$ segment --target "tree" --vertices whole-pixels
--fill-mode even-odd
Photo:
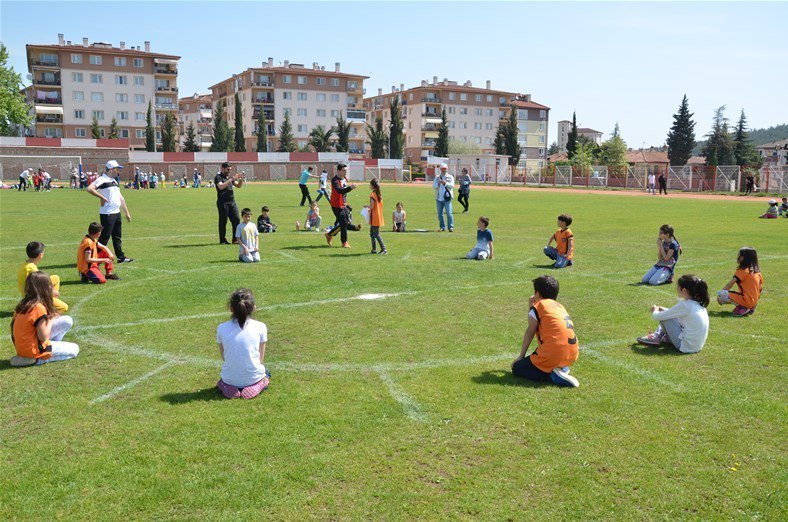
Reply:
[[[465,142],[455,138],[449,138],[447,156],[456,155],[478,155],[482,154],[482,149],[478,144],[471,142]]]
[[[113,117],[109,128],[109,133],[108,138],[111,139],[119,139],[119,129],[118,124],[116,118]]]
[[[21,74],[17,74],[12,67],[7,66],[9,55],[5,46],[0,41],[0,136],[14,136],[18,135],[17,126],[26,126],[30,124],[33,118],[30,114],[30,106],[26,103],[24,94],[21,93],[22,85]]]
[[[438,136],[434,148],[434,154],[438,157],[447,157],[449,153],[449,133],[447,115],[444,107],[441,114],[441,122],[438,131]]]
[[[594,140],[585,135],[579,135],[577,141],[578,146],[582,144],[584,146],[590,151],[595,161],[597,160],[601,152],[601,148],[599,144]]]
[[[370,146],[372,158],[380,159],[385,157],[385,153],[387,142],[387,136],[383,126],[383,120],[379,115],[375,121],[375,127],[367,123],[367,131],[368,143]]]
[[[712,129],[708,135],[708,139],[701,154],[706,158],[706,165],[733,165],[735,161],[733,150],[733,143],[728,128],[728,121],[724,114],[725,107],[724,105],[715,110]]]
[[[243,116],[242,107],[238,93],[236,93],[234,99],[235,106],[234,151],[237,152],[245,152],[246,150],[243,128]]]
[[[599,159],[602,165],[611,166],[624,166],[628,165],[627,156],[628,149],[626,143],[621,137],[618,123],[616,123],[612,136],[605,142],[601,145],[599,153]]]
[[[289,116],[289,113],[285,113],[285,117],[280,127],[280,133],[279,131],[280,138],[279,145],[276,152],[294,152],[298,150],[292,132],[292,127]]]
[[[321,125],[319,125],[310,131],[309,136],[308,144],[313,147],[315,152],[326,152],[330,151],[331,145],[331,138],[334,132],[332,128],[326,129]]]
[[[571,129],[567,141],[567,156],[571,160],[575,153],[577,147],[578,139],[578,132],[576,120],[576,114],[573,110],[573,116]]]
[[[171,112],[168,112],[165,117],[161,125],[162,145],[162,152],[175,152],[177,149],[176,145],[177,141],[176,126],[175,118]]]
[[[570,164],[576,167],[580,167],[584,169],[589,168],[594,164],[595,156],[590,142],[578,142],[574,154],[570,160]]]
[[[692,118],[694,114],[689,112],[688,105],[688,99],[685,93],[677,114],[673,114],[673,123],[671,128],[668,133],[666,142],[668,149],[668,156],[671,165],[684,166],[692,155],[692,151],[695,146],[695,136],[694,131],[695,123]]]
[[[518,164],[521,154],[521,149],[518,138],[519,131],[517,121],[517,108],[512,104],[506,128],[505,140],[506,148],[506,154],[510,156],[508,165],[513,166]]]
[[[391,117],[389,127],[390,144],[389,149],[389,157],[395,159],[401,159],[404,151],[404,138],[403,134],[404,124],[402,120],[400,109],[399,100],[397,96],[394,96],[390,106],[390,111]]]
[[[351,130],[351,124],[340,115],[335,122],[337,122],[335,130],[337,136],[336,145],[336,152],[348,152],[349,148],[349,137]]]
[[[101,129],[98,122],[97,118],[94,114],[92,121],[91,128],[91,135],[93,139],[99,139],[102,137],[101,134]]]
[[[146,151],[151,152],[155,152],[155,146],[156,140],[155,129],[153,125],[152,107],[152,103],[153,102],[149,101],[147,112],[146,121],[145,135],[146,145]]]
[[[549,147],[547,152],[548,156],[559,153],[560,149],[557,143],[557,142],[554,141]]]
[[[501,123],[497,129],[494,141],[494,147],[496,155],[506,155],[506,129],[505,125]]]
[[[256,152],[268,152],[268,137],[267,124],[264,111],[261,106],[258,114],[256,135],[257,137]]]
[[[751,143],[747,129],[746,117],[743,108],[733,138],[733,151],[736,165],[740,166],[758,164],[760,157]]]
[[[200,152],[200,146],[197,142],[193,122],[190,121],[188,126],[187,126],[183,149],[184,152]]]
[[[211,152],[226,152],[228,147],[228,141],[229,127],[225,119],[225,101],[223,100],[217,103],[216,111],[213,116],[213,124],[212,143],[210,149]]]

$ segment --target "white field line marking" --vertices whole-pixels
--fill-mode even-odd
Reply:
[[[758,339],[763,339],[777,343],[783,344],[784,340],[774,336],[758,334],[751,334],[743,333],[740,331],[733,331],[725,329],[715,328],[715,331],[725,334],[732,335],[737,335],[741,337],[747,338]],[[743,320],[740,318],[736,318],[733,320]]]
[[[122,392],[135,386],[163,371],[178,363],[175,359],[171,359],[153,370],[141,376],[131,380],[124,384],[115,388],[104,394],[90,401],[91,405],[103,402],[116,396]]]
[[[607,341],[596,343],[590,343],[585,346],[581,344],[580,351],[603,362],[642,377],[669,388],[676,392],[683,391],[683,386],[666,379],[656,373],[623,361],[614,358],[602,353],[594,348],[626,343],[627,339],[623,341]]]
[[[401,257],[402,261],[406,261],[410,259],[411,257],[411,253],[410,251],[406,253]]]
[[[123,238],[123,242],[132,241],[153,241],[173,239],[191,238],[212,237],[216,234],[185,234],[187,235],[163,236],[133,237]],[[14,250],[25,249],[27,245],[20,245],[18,246],[6,246],[0,247],[0,250]],[[68,243],[47,243],[46,247],[52,247],[73,246],[73,242]]]
[[[301,263],[305,262],[304,260],[294,255],[289,253],[282,250],[275,250],[276,253],[290,260]]]
[[[408,418],[417,422],[427,422],[427,415],[422,411],[420,406],[417,401],[407,394],[401,385],[392,379],[388,373],[384,371],[378,371],[377,373],[381,380],[386,386],[390,395],[403,409]]]

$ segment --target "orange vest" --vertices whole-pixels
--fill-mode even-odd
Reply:
[[[95,259],[97,256],[97,242],[93,240],[88,236],[86,234],[79,246],[77,257],[77,265],[78,271],[82,274],[88,273],[89,265],[85,258],[85,252],[90,250],[90,257]]]
[[[753,308],[757,305],[763,286],[763,278],[761,272],[755,273],[751,272],[750,269],[737,269],[734,275],[734,277],[741,291],[741,295],[731,294],[730,298],[738,304],[746,308]]]
[[[539,345],[536,350],[531,356],[531,361],[536,367],[545,372],[549,372],[558,367],[569,366],[577,360],[579,347],[578,340],[574,331],[574,326],[570,317],[563,306],[555,300],[547,299],[541,299],[531,308],[536,314],[538,323],[537,336]]]
[[[40,303],[36,303],[27,313],[21,314],[15,314],[12,323],[12,340],[18,355],[22,357],[41,359],[48,359],[51,355],[51,346],[48,339],[42,343],[39,340],[37,334],[37,325],[42,320],[47,320],[46,308]]]
[[[565,230],[560,229],[554,234],[554,238],[557,244],[556,249],[561,256],[571,260],[573,257],[574,245],[574,241],[572,241],[571,249],[569,249],[569,238],[573,239],[573,235],[570,229],[566,228]]]
[[[370,209],[370,226],[384,226],[383,210],[382,199],[378,198],[375,192],[372,192],[370,197],[373,201],[373,204]]]

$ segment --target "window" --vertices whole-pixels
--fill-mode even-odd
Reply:
[[[144,63],[143,59],[139,58],[134,58],[133,61],[133,66],[137,68],[142,68],[144,65]]]
[[[103,120],[104,120],[104,111],[102,110],[94,110],[92,113],[93,118],[94,118],[100,121]]]
[[[128,103],[128,94],[122,93],[116,93],[115,97],[116,101],[116,102],[123,103]]]
[[[460,100],[462,101],[466,101],[467,99],[467,93],[460,93]]]
[[[99,84],[103,83],[103,74],[91,73],[90,75],[90,79],[91,83]]]
[[[449,95],[449,100],[453,100],[452,101],[456,99],[456,93],[452,92],[450,92]]]
[[[499,104],[504,105],[506,102],[506,98],[504,97],[499,97]]]
[[[338,102],[340,101],[340,97],[339,94],[332,94],[331,97],[331,102]]]
[[[539,129],[540,131],[544,131],[545,129],[545,125],[544,123],[540,123],[539,125]]]
[[[115,78],[115,83],[118,85],[128,85],[128,77],[124,75],[116,75]]]
[[[71,54],[71,63],[74,64],[82,64],[83,62],[83,58],[81,54]]]
[[[475,115],[477,116],[481,116],[482,114],[482,109],[478,108],[476,109],[475,110]]]
[[[491,139],[493,138],[487,137],[485,139],[486,144],[492,144],[493,140]]]
[[[486,97],[486,101],[488,102],[492,102],[493,100],[493,96],[491,95],[487,95]]]
[[[459,114],[463,115],[467,115],[467,108],[463,107],[459,109],[461,110],[460,111]]]
[[[102,92],[92,92],[91,95],[91,101],[94,102],[103,102],[104,100],[104,96]]]
[[[451,114],[455,114],[455,108],[454,106],[450,106],[449,108],[448,106],[448,113]]]
[[[83,91],[74,91],[73,94],[73,99],[76,101],[84,101],[85,98],[84,93]]]
[[[144,86],[144,76],[134,76],[134,85],[137,86]]]
[[[115,66],[126,66],[126,58],[124,57],[116,57],[115,56],[114,61]]]
[[[145,138],[145,130],[141,129],[137,129],[135,132],[136,138],[141,139]]]
[[[493,124],[491,123],[486,123],[486,129],[488,130],[492,130],[493,128]]]
[[[474,124],[474,129],[477,130],[481,130],[481,123],[477,122],[475,123]]]
[[[127,129],[121,129],[120,132],[120,138],[129,138],[129,130]]]
[[[448,127],[453,129],[454,127],[455,129],[455,122],[453,121],[448,121]]]
[[[332,78],[331,81],[331,85],[337,87],[339,86],[339,79],[337,78]]]
[[[145,113],[139,112],[135,112],[135,120],[138,121],[144,121],[146,120],[146,116]]]
[[[58,63],[58,56],[55,54],[49,54],[43,53],[39,55],[40,62],[47,64],[52,64],[57,65]]]
[[[297,108],[297,116],[302,117],[306,117],[307,115],[307,109],[303,108],[299,108],[298,110]]]
[[[319,85],[325,85],[326,83],[326,79],[322,77],[317,77],[316,80],[316,84]]]
[[[460,122],[460,128],[463,129],[467,129],[467,122]]]
[[[283,111],[283,116],[287,116],[292,115],[292,109],[290,108],[284,108]]]
[[[545,144],[545,135],[544,137],[543,135],[539,137],[539,142],[543,144],[544,142]]]
[[[324,93],[320,93],[316,94],[316,101],[323,102],[327,101],[326,100],[326,94]]]
[[[318,109],[316,112],[317,117],[326,117],[326,110],[324,109]]]
[[[539,156],[542,157],[544,156],[544,148],[539,148],[538,151]]]
[[[539,112],[540,118],[545,118],[546,116],[546,111],[544,110],[540,110],[540,114]]]
[[[307,84],[307,80],[306,76],[297,76],[297,82],[299,85],[303,85]]]
[[[298,92],[297,95],[297,99],[300,101],[306,101],[307,99],[307,93],[305,92]]]
[[[282,78],[283,83],[288,84],[292,83],[291,82],[291,76],[289,75],[284,75]]]
[[[83,73],[72,72],[72,82],[77,83],[83,83]]]
[[[161,142],[162,136],[161,132],[162,131],[158,130],[156,132],[156,140],[159,142]]]
[[[90,55],[89,61],[91,65],[101,65],[102,63],[102,57],[97,55]]]
[[[338,110],[332,110],[331,113],[330,112],[332,118],[338,118],[340,115],[340,111]]]
[[[118,111],[117,114],[117,119],[120,120],[128,120],[129,118],[129,112],[127,111]]]
[[[475,97],[475,101],[480,102],[482,101],[482,95],[480,94],[476,94]]]
[[[286,100],[291,100],[292,98],[292,92],[288,91],[283,91],[283,99]]]
[[[80,109],[75,109],[74,112],[74,118],[77,119],[85,119],[85,115],[84,110]]]
[[[75,136],[78,137],[82,137],[82,138],[86,137],[86,129],[84,128],[76,128],[75,131]]]
[[[358,82],[356,81],[349,81],[348,80],[347,85],[348,90],[357,90],[358,88]]]
[[[307,132],[307,125],[303,124],[299,124],[298,126],[297,124],[297,132]]]
[[[135,103],[140,104],[144,104],[145,102],[145,95],[143,94],[135,94]]]
[[[486,110],[486,114],[488,117],[492,117],[493,115],[493,109],[488,109]]]

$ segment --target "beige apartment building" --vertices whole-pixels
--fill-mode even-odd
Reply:
[[[518,134],[518,142],[521,148],[521,154],[518,167],[539,168],[546,166],[547,161],[547,150],[549,115],[550,108],[546,106],[532,101],[529,94],[516,96],[514,102],[517,112]]]
[[[179,150],[182,150],[185,142],[187,129],[190,123],[194,126],[195,140],[200,146],[201,152],[207,152],[210,148],[212,141],[212,98],[210,94],[199,94],[195,93],[193,96],[181,98],[179,100],[178,122],[179,130]]]
[[[477,145],[483,153],[494,153],[494,138],[501,120],[508,118],[512,103],[520,96],[512,92],[493,90],[489,80],[484,88],[474,87],[469,80],[461,85],[447,79],[440,81],[434,76],[431,83],[425,80],[418,86],[406,90],[403,83],[399,88],[394,87],[386,95],[379,89],[377,96],[365,98],[368,124],[374,125],[376,118],[381,117],[387,129],[390,121],[390,104],[395,97],[399,98],[404,126],[405,157],[414,163],[426,161],[428,156],[433,155],[441,119],[442,109],[446,110],[450,138]],[[534,128],[528,126],[528,119],[534,114],[540,118],[540,110],[546,111],[542,115],[546,130],[548,108],[540,105],[533,114],[530,106],[523,106],[522,139],[525,144],[539,145],[539,141],[528,140],[527,136]],[[523,103],[532,103],[529,95],[522,95]],[[536,160],[539,147],[535,146],[531,152]]]
[[[568,120],[562,120],[558,122],[558,131],[557,144],[560,152],[566,152],[567,149],[568,137],[572,127],[572,122]],[[603,132],[583,127],[578,127],[578,136],[585,136],[598,145],[601,145]]]
[[[366,149],[365,114],[363,107],[364,81],[369,77],[341,72],[339,61],[335,65],[334,70],[328,70],[314,62],[311,67],[286,61],[281,65],[275,65],[271,57],[259,67],[253,67],[211,86],[214,115],[219,103],[225,103],[225,117],[230,127],[234,127],[235,110],[234,99],[236,92],[242,105],[243,129],[247,151],[256,151],[257,135],[257,120],[261,110],[264,114],[269,138],[268,151],[274,151],[278,145],[278,135],[285,113],[289,114],[295,141],[299,147],[307,147],[309,131],[321,124],[326,130],[335,126],[337,118],[341,116],[352,125],[349,142],[350,153],[363,154]]]
[[[144,148],[147,106],[153,101],[154,118],[160,123],[168,112],[177,115],[177,67],[179,56],[151,52],[150,42],[144,42],[144,48],[128,46],[122,41],[117,48],[110,43],[98,42],[89,43],[88,38],[83,38],[81,44],[65,40],[63,34],[58,34],[58,44],[50,45],[30,44],[26,45],[28,66],[33,88],[29,91],[35,114],[34,134],[38,137],[91,138],[91,123],[95,115],[100,126],[102,137],[108,136],[111,120],[116,118],[120,131],[120,137],[129,139],[132,148]],[[160,143],[160,132],[157,127],[157,136]]]

